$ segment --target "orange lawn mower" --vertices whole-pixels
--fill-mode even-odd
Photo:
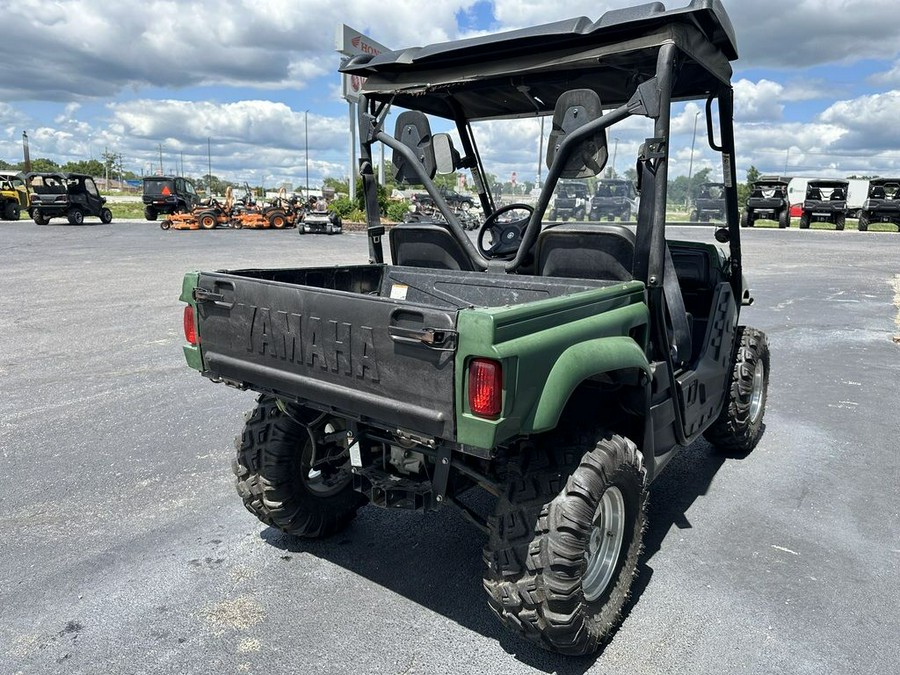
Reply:
[[[232,187],[227,186],[223,204],[212,198],[209,202],[196,207],[187,213],[177,213],[171,214],[159,224],[162,230],[172,229],[181,230],[196,230],[201,229],[210,230],[222,225],[231,225],[232,212],[234,201]]]
[[[294,202],[286,197],[286,189],[282,186],[277,196],[266,206],[260,207],[252,201],[249,189],[243,201],[243,206],[236,207],[232,216],[232,227],[239,229],[245,228],[250,229],[283,229],[287,227],[294,227],[298,219],[295,213]]]

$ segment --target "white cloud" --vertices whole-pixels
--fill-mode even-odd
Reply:
[[[734,118],[738,121],[752,121],[777,120],[782,117],[784,107],[781,101],[785,88],[780,84],[767,79],[763,79],[755,83],[745,79],[741,79],[733,84],[734,94]]]

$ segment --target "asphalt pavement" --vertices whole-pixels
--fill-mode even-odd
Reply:
[[[451,509],[428,515],[366,508],[345,532],[315,543],[286,537],[260,523],[241,507],[230,471],[232,442],[255,395],[212,383],[186,367],[182,354],[181,278],[186,270],[365,263],[364,235],[298,236],[295,231],[165,231],[145,222],[39,227],[25,220],[0,227],[0,673],[333,673],[388,674],[437,673],[891,673],[900,670],[895,644],[900,624],[900,343],[900,234],[758,229],[744,230],[744,264],[757,302],[743,311],[742,321],[768,332],[772,357],[766,428],[759,446],[744,459],[724,459],[702,440],[685,449],[652,486],[646,546],[626,618],[608,646],[594,657],[572,659],[535,649],[501,627],[490,614],[480,581],[482,535]],[[674,236],[711,240],[712,228],[673,228]]]

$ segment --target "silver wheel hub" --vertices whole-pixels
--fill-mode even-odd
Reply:
[[[752,383],[749,413],[751,424],[755,424],[758,420],[761,414],[763,406],[763,399],[765,380],[765,367],[762,361],[758,361],[755,366]]]
[[[626,513],[623,495],[618,487],[611,486],[604,493],[593,517],[593,525],[585,555],[585,571],[582,584],[585,599],[590,602],[600,597],[610,584],[618,562],[624,539]]]

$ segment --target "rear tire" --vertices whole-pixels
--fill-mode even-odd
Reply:
[[[750,226],[750,219],[749,212],[745,210],[742,212],[740,220],[740,226],[745,228]]]
[[[38,225],[45,225],[49,223],[49,218],[45,217],[37,208],[33,212],[33,218],[34,222]]]
[[[236,439],[237,455],[232,467],[236,478],[236,487],[245,507],[262,522],[292,535],[308,538],[323,538],[344,529],[355,516],[358,509],[366,503],[366,498],[353,490],[349,456],[341,458],[340,463],[324,464],[317,471],[310,468],[313,446],[309,434],[319,437],[326,433],[332,433],[342,428],[343,421],[303,408],[292,408],[291,417],[282,412],[272,397],[260,396],[255,409],[248,414],[242,435]]]
[[[287,219],[285,213],[279,210],[270,213],[267,218],[269,224],[272,228],[277,229],[283,229],[287,223]]]
[[[102,223],[104,224],[108,224],[112,222],[113,216],[111,210],[107,208],[102,208],[99,216]]]
[[[217,224],[217,219],[215,214],[211,212],[203,212],[197,216],[198,222],[201,229],[210,230],[215,228]]]
[[[147,206],[144,210],[144,216],[147,221],[156,221],[158,214],[157,210],[151,206]]]
[[[739,326],[733,363],[733,370],[723,409],[717,419],[704,433],[705,438],[721,451],[730,454],[747,454],[754,448],[761,437],[768,389],[770,358],[767,337],[762,331],[749,327]]]
[[[835,217],[835,227],[837,231],[843,231],[845,228],[846,217],[845,214],[837,214]]]
[[[484,549],[485,569],[483,583],[488,594],[489,606],[504,624],[543,648],[575,656],[594,652],[609,638],[618,624],[634,578],[645,526],[646,478],[641,455],[633,443],[624,437],[594,432],[562,438],[542,456],[532,458],[529,466],[511,465],[505,494],[498,502],[495,514],[489,521],[489,538]]]
[[[20,218],[21,209],[19,204],[15,202],[8,202],[5,206],[3,212],[3,219],[13,221],[18,221]]]
[[[790,227],[790,212],[788,208],[784,208],[780,213],[778,217],[778,227],[781,229],[785,229]]]
[[[84,221],[84,214],[82,210],[78,208],[74,208],[69,211],[67,216],[68,222],[73,225],[82,225]]]
[[[799,229],[809,229],[810,225],[810,216],[807,212],[803,212],[800,218],[799,225]]]
[[[857,227],[859,232],[865,232],[868,230],[869,220],[867,215],[865,212],[861,211],[858,218],[858,223]]]

